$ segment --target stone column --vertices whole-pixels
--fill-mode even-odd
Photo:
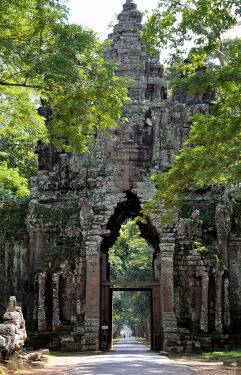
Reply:
[[[162,315],[163,331],[164,339],[164,344],[170,351],[174,347],[178,346],[180,343],[179,341],[180,337],[177,333],[177,322],[174,311],[174,286],[173,263],[173,258],[175,246],[175,241],[173,233],[166,233],[162,235],[161,242],[161,293]]]
[[[61,324],[59,317],[59,274],[57,273],[52,275],[52,281],[53,297],[52,295],[53,301],[53,310],[52,327],[53,331],[55,331],[57,327]]]
[[[218,246],[219,254],[225,266],[228,268],[228,239],[230,231],[231,224],[230,223],[231,221],[230,216],[230,212],[227,202],[225,205],[224,202],[221,202],[217,205],[216,210],[216,225],[218,241]]]
[[[229,280],[227,276],[224,280],[224,288],[223,305],[224,306],[223,313],[223,317],[224,327],[227,331],[230,327],[230,309],[229,292]]]
[[[173,235],[168,233],[162,236],[162,240],[160,248],[161,248],[161,283],[163,294],[163,313],[173,314],[174,309],[174,289],[173,266],[173,257],[175,245],[174,240],[171,236]]]
[[[153,274],[154,280],[159,281],[160,281],[160,273],[161,257],[160,253],[157,253],[155,258],[154,261],[154,276]]]
[[[201,286],[202,290],[200,318],[200,330],[207,334],[208,330],[208,295],[209,279],[209,275],[206,273],[205,273],[201,275]]]
[[[92,254],[87,254],[86,263],[86,288],[85,301],[86,299],[85,322],[86,335],[85,344],[85,350],[93,351],[94,350],[99,350],[99,336],[100,314],[100,259],[98,254]]]
[[[215,276],[216,291],[215,310],[215,330],[220,333],[223,332],[222,315],[222,301],[223,277],[223,272],[218,272]]]
[[[46,274],[45,272],[38,274],[38,302],[37,315],[38,327],[38,331],[45,331],[47,328],[46,318],[45,311],[45,288],[46,278]]]

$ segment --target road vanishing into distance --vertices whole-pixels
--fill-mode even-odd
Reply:
[[[187,367],[160,355],[158,352],[153,352],[151,351],[143,345],[137,342],[135,338],[131,337],[123,338],[115,345],[113,350],[105,354],[95,355],[89,357],[69,371],[68,370],[68,375],[178,375],[176,374],[185,375],[194,375],[194,372]]]

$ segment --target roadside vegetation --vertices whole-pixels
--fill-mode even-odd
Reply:
[[[241,348],[238,348],[236,349],[224,351],[221,351],[205,352],[201,354],[201,358],[205,360],[213,360],[217,361],[232,360],[236,360],[236,359],[241,357]]]

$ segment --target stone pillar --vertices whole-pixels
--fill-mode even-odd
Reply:
[[[230,327],[230,308],[229,291],[229,280],[227,276],[224,280],[224,288],[223,305],[223,317],[224,327],[227,331]]]
[[[174,308],[174,289],[173,266],[174,243],[174,242],[167,234],[166,238],[162,238],[161,251],[161,283],[163,294],[163,313],[173,314]]]
[[[47,328],[45,310],[45,290],[46,274],[45,272],[38,274],[38,302],[37,315],[38,327],[38,331],[45,331]]]
[[[154,261],[154,276],[153,274],[154,280],[159,281],[160,281],[160,277],[161,261],[161,257],[160,253],[157,253],[155,258]]]
[[[86,293],[85,298],[86,302],[85,325],[86,334],[85,341],[85,350],[92,351],[99,350],[99,337],[100,315],[100,259],[98,254],[94,255],[88,254],[86,260]]]
[[[175,241],[173,233],[166,233],[162,235],[161,242],[161,281],[160,279],[161,287],[161,294],[162,314],[162,318],[164,341],[164,345],[170,350],[172,350],[172,347],[176,347],[180,345],[180,335],[177,334],[177,322],[174,311],[174,286],[173,263],[173,258],[175,246]]]
[[[205,273],[201,275],[201,279],[202,297],[201,302],[200,321],[200,330],[207,334],[208,330],[208,297],[209,279],[209,275],[206,273]]]
[[[228,268],[228,241],[230,230],[231,225],[230,222],[231,222],[230,215],[230,210],[227,203],[220,202],[217,206],[216,209],[216,224],[218,243],[218,248],[219,254],[225,266]]]
[[[215,310],[215,330],[220,333],[223,332],[222,315],[222,302],[223,278],[223,274],[222,272],[218,272],[215,276],[216,291]]]
[[[57,327],[61,324],[59,317],[59,274],[57,273],[52,275],[52,281],[53,297],[52,295],[53,301],[53,310],[52,327],[53,331],[55,331]]]

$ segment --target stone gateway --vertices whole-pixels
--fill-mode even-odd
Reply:
[[[191,115],[195,113],[208,113],[209,103],[205,94],[193,97],[173,93],[173,97],[167,100],[167,87],[164,77],[164,71],[158,57],[149,57],[140,38],[142,15],[133,1],[127,0],[118,18],[118,22],[109,38],[111,42],[105,58],[116,62],[118,75],[131,78],[129,85],[130,103],[123,108],[123,117],[129,120],[120,122],[116,128],[107,132],[97,132],[89,154],[75,155],[55,152],[52,146],[38,146],[39,174],[31,180],[31,197],[28,201],[1,201],[0,251],[1,261],[0,268],[1,296],[0,309],[3,310],[9,295],[15,295],[21,303],[29,332],[31,345],[82,351],[107,350],[111,345],[111,302],[112,286],[109,278],[108,251],[115,242],[122,224],[127,218],[135,218],[140,215],[142,206],[155,191],[155,187],[150,178],[152,173],[165,171],[171,166],[174,156],[180,149],[189,132]],[[155,213],[155,217],[139,224],[141,234],[153,249],[153,280],[149,287],[152,293],[152,348],[160,350],[164,347],[171,351],[192,351],[200,348],[208,349],[237,342],[241,328],[241,236],[240,203],[233,202],[228,195],[220,191],[211,196],[200,190],[190,199],[184,200],[179,219],[178,225],[160,226],[161,207]]]

